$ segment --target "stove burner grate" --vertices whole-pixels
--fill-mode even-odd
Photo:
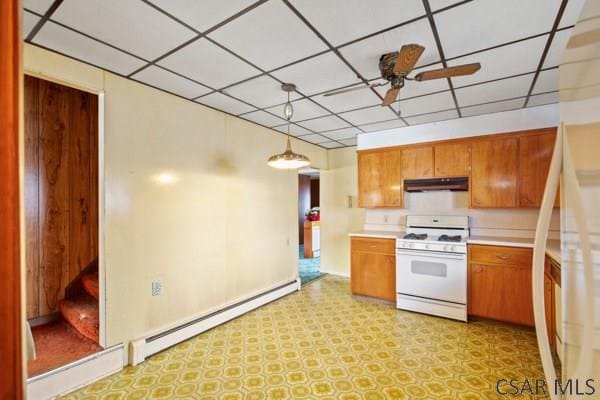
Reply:
[[[409,233],[404,236],[403,239],[416,240],[423,240],[427,239],[428,235],[425,233],[421,234]]]
[[[459,242],[461,241],[461,237],[460,235],[448,236],[450,235],[441,235],[438,239],[438,241],[449,242]]]

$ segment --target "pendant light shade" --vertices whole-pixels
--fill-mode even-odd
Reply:
[[[293,107],[290,101],[290,92],[294,90],[296,85],[287,83],[282,84],[282,89],[288,93],[288,100],[283,109],[284,116],[288,122],[287,129],[288,129],[286,149],[283,153],[277,154],[269,157],[267,164],[271,167],[279,169],[296,169],[308,166],[310,165],[310,160],[305,156],[300,154],[294,153],[291,147],[291,143],[289,131],[290,129],[290,121],[293,115]]]

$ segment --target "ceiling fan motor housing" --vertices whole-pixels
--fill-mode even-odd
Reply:
[[[388,53],[381,56],[379,62],[379,69],[381,73],[382,78],[388,81],[392,81],[397,76],[394,72],[394,67],[399,54],[399,52],[391,52],[393,53]]]

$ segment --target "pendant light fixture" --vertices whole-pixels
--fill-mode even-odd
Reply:
[[[267,164],[273,168],[282,169],[296,169],[310,165],[310,160],[306,156],[299,154],[293,152],[291,147],[290,134],[290,122],[293,115],[293,107],[290,101],[290,93],[295,90],[296,86],[290,83],[282,83],[282,88],[287,94],[287,102],[284,106],[283,113],[288,123],[287,126],[287,143],[285,152],[269,157]]]

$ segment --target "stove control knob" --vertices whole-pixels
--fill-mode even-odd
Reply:
[[[449,247],[448,250],[452,252],[455,251],[455,246],[451,246],[453,245],[449,246],[447,247]]]
[[[414,248],[414,243],[408,243],[408,248]]]
[[[424,247],[425,249],[429,249],[430,247],[427,243]]]

